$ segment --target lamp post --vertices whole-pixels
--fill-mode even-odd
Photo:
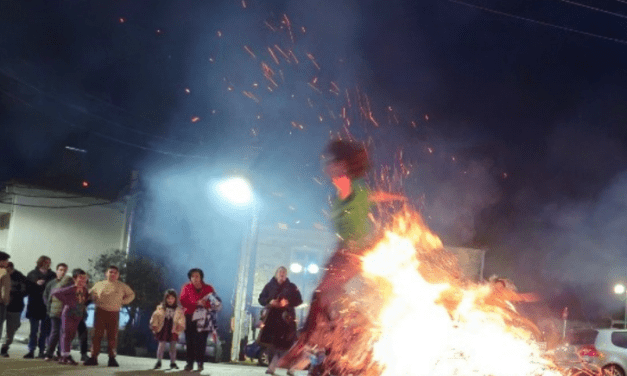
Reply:
[[[242,321],[245,311],[250,263],[254,239],[258,226],[257,204],[254,199],[252,188],[248,181],[240,177],[234,177],[222,181],[217,185],[217,189],[221,196],[234,205],[244,207],[248,207],[252,213],[249,226],[246,226],[246,231],[240,253],[237,282],[235,294],[234,309],[234,323],[231,350],[231,362],[238,361],[242,336]]]
[[[624,328],[627,329],[627,290],[625,286],[625,285],[619,283],[614,286],[614,293],[618,295],[622,295],[625,294],[625,307],[624,324]]]

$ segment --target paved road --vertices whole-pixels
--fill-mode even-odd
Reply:
[[[0,358],[0,376],[50,376],[54,375],[85,376],[113,375],[117,376],[176,375],[197,375],[232,376],[265,375],[265,368],[254,365],[239,365],[222,363],[218,364],[206,363],[203,373],[182,371],[185,361],[176,362],[182,370],[151,370],[157,360],[150,358],[146,358],[123,356],[117,356],[120,368],[112,368],[106,367],[107,358],[106,354],[100,355],[99,361],[101,365],[95,367],[75,366],[63,366],[56,363],[35,359],[22,359],[27,351],[26,344],[17,343],[11,346],[9,353],[11,358]],[[74,359],[80,358],[80,354],[76,350],[72,352]],[[278,370],[276,375],[285,375],[287,370]],[[169,366],[169,360],[166,353],[164,364]],[[306,372],[298,372],[297,376],[305,376]]]

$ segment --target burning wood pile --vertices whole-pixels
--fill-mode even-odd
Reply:
[[[317,316],[315,329],[301,345],[301,351],[321,355],[317,373],[323,375],[397,376],[402,375],[437,376],[460,375],[500,376],[550,376],[562,374],[551,361],[543,356],[542,347],[539,343],[541,334],[533,323],[516,312],[510,302],[519,295],[511,290],[496,287],[492,284],[479,284],[464,280],[457,266],[455,257],[445,251],[439,238],[430,231],[417,213],[406,210],[395,218],[378,242],[364,251],[356,252],[349,257],[356,272],[347,271],[346,275],[325,287],[323,282],[319,291],[324,313]]]

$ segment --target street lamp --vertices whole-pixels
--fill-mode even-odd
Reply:
[[[627,295],[626,290],[627,292],[625,285],[619,283],[614,286],[614,293],[618,295],[622,295],[625,294],[625,309],[624,324],[624,328],[627,329]]]
[[[257,205],[254,199],[253,190],[250,184],[246,179],[239,177],[233,177],[217,183],[216,188],[221,197],[230,203],[239,207],[249,207],[252,212],[251,226],[247,226],[241,251],[238,269],[238,274],[234,305],[234,315],[233,319],[234,323],[231,351],[231,361],[237,361],[239,355],[240,343],[242,336],[242,318],[244,314],[247,292],[250,262],[253,246],[252,244],[257,228],[258,217],[257,212]]]

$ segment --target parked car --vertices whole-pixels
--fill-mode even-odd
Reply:
[[[626,376],[627,364],[627,330],[623,329],[581,329],[569,333],[565,344],[552,351],[556,364],[562,368],[568,371],[570,375],[591,375],[618,376]]]
[[[245,356],[253,360],[257,359],[259,366],[268,366],[270,361],[270,350],[264,346],[259,344],[255,341],[251,341],[245,348]]]
[[[222,358],[222,343],[218,335],[214,333],[214,334],[209,336],[207,340],[207,345],[205,349],[205,359],[211,362],[216,363],[220,362]],[[186,345],[185,334],[183,331],[179,336],[176,346],[177,350],[177,353],[181,355],[181,359],[185,359],[186,349]]]

